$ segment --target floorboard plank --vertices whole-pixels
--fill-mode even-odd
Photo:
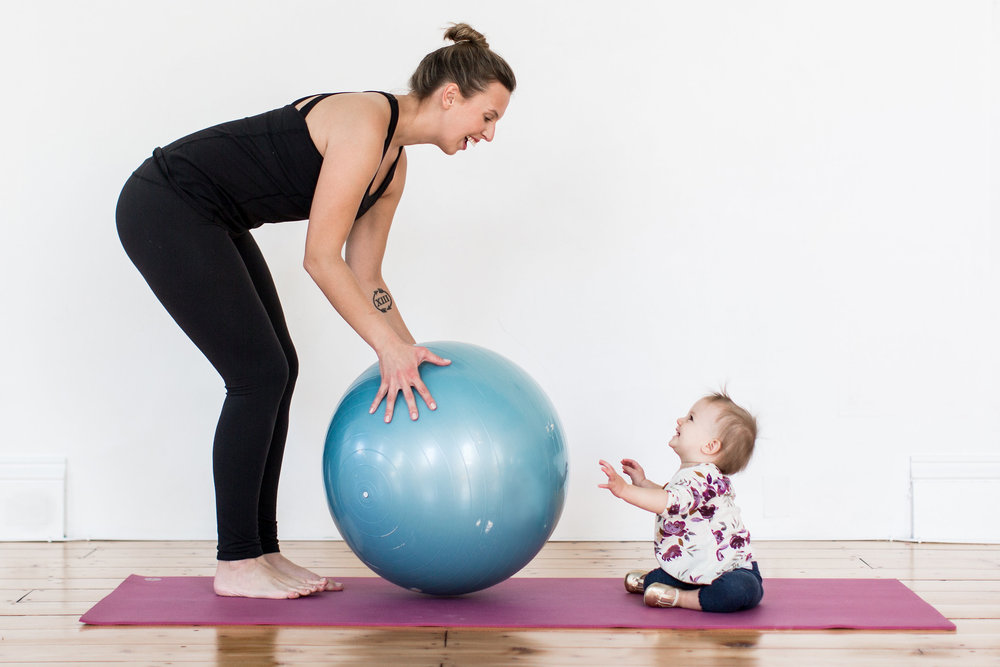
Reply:
[[[708,663],[726,665],[885,665],[912,664],[976,666],[1000,664],[1000,545],[856,541],[843,542],[793,541],[756,542],[755,551],[765,577],[897,578],[957,624],[956,632],[807,631],[523,630],[332,628],[247,626],[221,627],[92,627],[79,624],[79,616],[131,574],[211,576],[214,572],[214,544],[202,541],[173,542],[83,541],[47,543],[0,543],[0,659],[6,665],[149,664],[330,664],[334,663],[420,665],[644,665]],[[651,565],[651,548],[648,542],[551,542],[517,577],[620,577],[628,570]],[[283,542],[284,551],[308,566],[334,576],[373,576],[342,542]]]

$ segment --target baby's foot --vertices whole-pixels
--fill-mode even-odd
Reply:
[[[269,566],[285,576],[295,580],[308,587],[314,592],[329,591],[339,591],[343,589],[342,584],[332,581],[294,563],[278,552],[266,554],[262,557]]]
[[[218,561],[216,574],[214,580],[214,592],[221,596],[278,599],[290,599],[308,595],[313,592],[312,588],[279,572],[266,563],[262,557],[232,561]]]
[[[660,583],[653,583],[646,587],[644,594],[644,601],[646,605],[653,607],[679,607],[698,611],[702,610],[700,602],[700,589],[693,589],[685,590],[673,587]]]
[[[681,590],[659,583],[654,583],[646,587],[644,594],[644,601],[647,606],[654,607],[674,607],[678,606]]]
[[[629,572],[625,575],[624,584],[625,588],[628,593],[642,593],[644,590],[644,580],[646,572],[641,570],[634,570]]]

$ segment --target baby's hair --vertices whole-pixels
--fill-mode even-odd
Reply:
[[[457,84],[463,97],[467,98],[484,91],[494,81],[498,82],[511,92],[516,88],[516,81],[513,71],[503,58],[491,50],[484,36],[466,23],[451,24],[444,34],[445,39],[450,40],[455,44],[435,50],[424,57],[410,79],[410,88],[419,100],[424,100],[442,85],[449,82]]]
[[[748,463],[753,453],[758,429],[756,418],[745,409],[735,403],[724,389],[703,397],[709,404],[719,404],[720,415],[717,421],[719,438],[722,446],[720,453],[715,463],[722,473],[728,475],[736,473],[744,469]]]

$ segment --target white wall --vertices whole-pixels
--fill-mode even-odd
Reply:
[[[751,530],[758,538],[884,538],[909,536],[908,459],[911,454],[996,452],[999,406],[1000,211],[998,165],[1000,34],[996,1],[657,2],[403,2],[64,2],[20,3],[4,11],[0,39],[4,68],[0,188],[3,327],[0,331],[0,455],[67,457],[67,535],[72,538],[213,538],[210,442],[223,396],[222,381],[161,309],[121,250],[114,229],[114,205],[123,180],[155,147],[206,125],[274,108],[311,92],[378,88],[401,92],[420,57],[438,46],[444,24],[462,19],[481,29],[515,69],[520,84],[494,143],[452,158],[424,146],[411,150],[408,184],[390,241],[385,275],[415,336],[475,342],[506,354],[535,375],[560,410],[571,453],[570,496],[556,539],[645,539],[652,519],[600,492],[597,458],[638,457],[654,478],[666,479],[676,464],[665,444],[679,415],[703,392],[722,384],[759,414],[763,430],[755,460],[735,481]],[[302,363],[283,477],[279,520],[285,539],[336,536],[326,508],[319,462],[330,415],[343,389],[375,357],[330,308],[300,266],[306,223],[288,223],[256,232],[274,273]]]

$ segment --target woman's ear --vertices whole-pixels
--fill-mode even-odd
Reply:
[[[448,109],[452,107],[460,94],[460,89],[454,82],[443,85],[441,90],[440,97],[440,102],[443,109]]]

